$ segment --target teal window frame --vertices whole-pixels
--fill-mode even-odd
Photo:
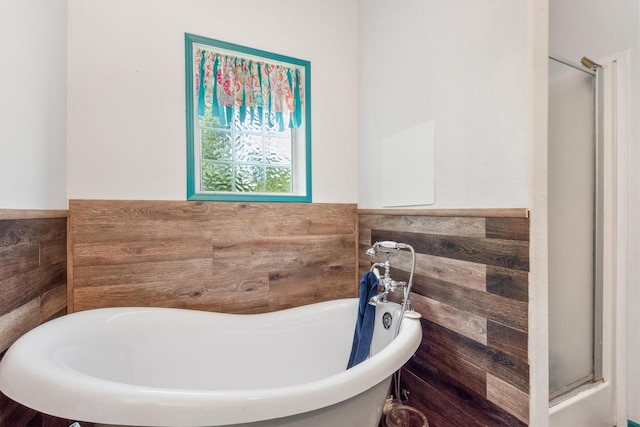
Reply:
[[[311,119],[311,85],[310,62],[270,52],[192,34],[185,33],[186,130],[187,146],[187,200],[194,201],[243,201],[266,202],[312,202]],[[304,158],[294,160],[293,168],[301,168],[300,160],[304,163],[305,184],[301,193],[272,193],[230,192],[201,192],[197,182],[199,162],[196,158],[200,152],[195,135],[198,130],[196,126],[197,115],[195,103],[194,64],[194,43],[233,52],[237,52],[239,56],[246,55],[263,58],[267,61],[276,61],[301,67],[304,71],[304,92],[305,96],[303,113],[304,121],[304,130],[295,142],[304,146]],[[302,136],[305,141],[299,141]]]

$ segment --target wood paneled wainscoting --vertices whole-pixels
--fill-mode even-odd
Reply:
[[[71,200],[69,204],[70,215],[69,254],[69,308],[73,311],[109,306],[163,306],[238,313],[252,313],[272,311],[326,300],[357,296],[356,265],[356,205],[350,204],[257,203],[154,201]]]
[[[66,281],[67,270],[66,257],[67,229],[67,211],[4,210],[0,208],[0,358],[13,342],[26,332],[46,321],[66,313],[66,302],[67,298]],[[18,404],[0,393],[0,426],[68,426],[70,422],[42,414]]]
[[[417,259],[411,299],[414,307],[422,315],[423,341],[414,357],[406,364],[401,377],[402,387],[409,391],[409,404],[420,409],[427,415],[431,427],[514,426],[528,425],[529,407],[528,318],[529,222],[526,209],[508,210],[446,211],[391,211],[385,210],[359,211],[359,274],[363,274],[370,268],[371,260],[364,251],[377,241],[392,240],[407,243],[415,247]],[[391,259],[393,278],[408,280],[411,254],[403,251]]]

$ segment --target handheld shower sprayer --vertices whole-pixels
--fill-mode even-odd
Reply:
[[[404,292],[402,306],[403,315],[407,307],[411,308],[409,299],[415,268],[415,250],[411,245],[404,243],[400,243],[393,241],[378,241],[370,248],[365,252],[369,256],[375,256],[380,252],[386,255],[386,262],[374,262],[369,271],[373,271],[379,279],[383,289],[381,293],[371,298],[368,304],[375,305],[379,302],[386,302],[386,297],[389,292],[394,292],[397,286],[403,287]],[[390,277],[390,263],[389,259],[391,255],[396,255],[401,250],[409,250],[412,255],[411,269],[408,283],[404,282],[397,282]],[[377,273],[377,267],[381,267],[385,269],[384,277],[380,277],[379,273]]]
[[[409,245],[392,241],[378,241],[370,248],[365,253],[370,256],[375,256],[379,252],[387,254],[394,254],[398,253],[401,249],[405,249],[409,247]]]
[[[415,268],[416,260],[415,250],[411,245],[392,241],[377,241],[372,247],[366,250],[366,256],[374,257],[380,252],[386,255],[386,262],[374,262],[371,266],[370,271],[374,272],[382,287],[382,291],[369,299],[368,304],[376,306],[380,303],[386,303],[389,292],[394,292],[399,285],[403,290],[403,299],[401,304],[399,321],[396,323],[393,336],[394,338],[398,335],[402,321],[405,316],[415,319],[419,318],[420,314],[413,311],[410,301],[410,295]],[[402,250],[410,250],[412,257],[411,268],[408,282],[397,282],[390,277],[390,256],[398,254]],[[394,373],[396,399],[401,399],[400,386],[400,369]],[[383,267],[385,271],[384,277],[381,277],[377,267]]]

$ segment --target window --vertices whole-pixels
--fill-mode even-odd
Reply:
[[[185,34],[186,78],[187,162],[187,200],[268,201],[311,202],[311,183],[310,62],[193,35]]]

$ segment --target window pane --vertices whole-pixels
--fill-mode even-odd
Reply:
[[[201,134],[202,154],[202,158],[208,160],[219,160],[232,161],[232,145],[230,135],[226,132],[218,130],[202,129]]]
[[[291,169],[282,167],[267,167],[266,170],[267,177],[266,186],[266,192],[283,193],[288,193],[292,191],[292,184]]]
[[[291,129],[286,126],[285,125],[285,129],[281,131],[276,123],[272,123],[272,125],[268,127],[267,132],[269,135],[280,138],[291,138]],[[288,123],[289,118],[286,118],[284,123]]]
[[[235,140],[236,158],[236,162],[261,163],[263,159],[262,137],[258,135],[236,135]]]
[[[236,191],[241,192],[264,192],[265,180],[262,167],[253,165],[240,165],[236,167],[235,185],[236,183]]]
[[[229,163],[206,162],[202,162],[201,175],[201,189],[204,191],[233,191],[232,167]]]
[[[244,121],[240,122],[238,113],[235,117],[236,121],[235,122],[238,127],[242,127],[243,130],[258,133],[262,132],[262,125],[260,122],[260,118],[258,113],[258,109],[254,108],[250,110],[252,114],[247,113]]]
[[[291,147],[291,139],[273,138],[266,138],[266,157],[265,159],[267,164],[282,164],[291,165],[292,152]]]

